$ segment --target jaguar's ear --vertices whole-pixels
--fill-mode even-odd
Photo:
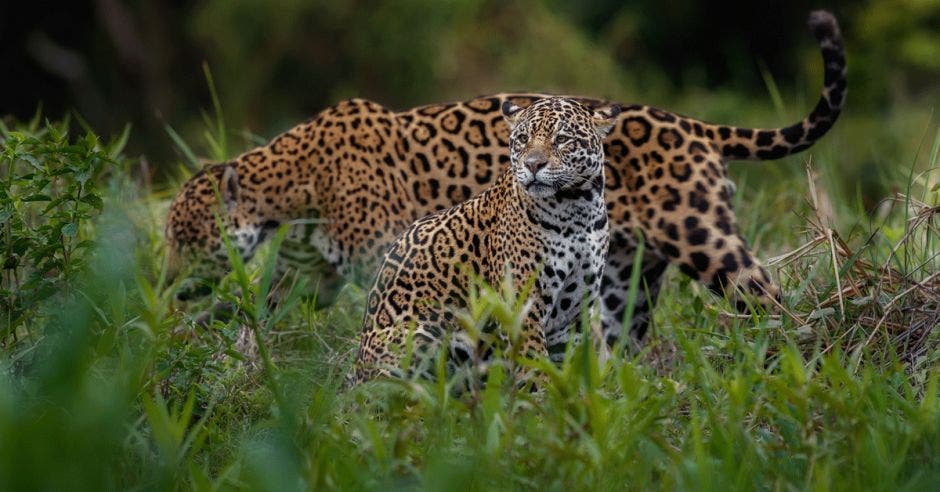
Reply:
[[[503,116],[509,126],[510,130],[514,128],[523,109],[523,108],[514,104],[508,99],[501,104],[501,111]]]
[[[617,118],[621,112],[621,106],[618,104],[611,104],[609,105],[600,107],[595,109],[593,115],[593,120],[597,133],[601,138],[605,138],[615,126]]]
[[[224,164],[221,174],[215,174],[219,177],[218,186],[219,194],[223,203],[228,211],[232,211],[237,205],[240,189],[236,167],[232,164]]]

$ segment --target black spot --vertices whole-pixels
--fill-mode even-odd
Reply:
[[[768,146],[772,144],[775,136],[776,132],[772,131],[759,131],[756,142],[758,146]]]
[[[420,182],[414,182],[412,187],[415,196],[420,204],[425,206],[429,204],[428,200],[424,198],[420,188]]]
[[[470,104],[465,105],[466,107],[475,112],[483,114],[487,114],[492,112],[496,110],[499,106],[499,99],[494,97],[490,98],[473,100]],[[476,107],[477,104],[480,104],[480,108]],[[480,103],[485,103],[486,105],[481,104]]]
[[[741,261],[745,268],[749,268],[753,265],[753,261],[751,258],[751,256],[746,249],[742,246],[743,247],[739,247],[738,251],[741,258]]]
[[[734,255],[730,252],[725,254],[722,258],[722,264],[725,269],[730,272],[737,271],[739,267]]]
[[[641,188],[645,185],[645,180],[642,175],[637,175],[637,176],[633,184],[633,189],[635,190]]]
[[[630,117],[624,119],[622,126],[622,133],[628,137],[634,145],[639,146],[644,144],[650,139],[651,125],[645,118],[637,117]],[[630,129],[631,127],[635,129],[635,131],[631,133]]]
[[[707,212],[709,208],[709,203],[705,194],[693,190],[689,192],[688,198],[690,207],[694,208],[701,213]]]
[[[754,278],[750,278],[747,283],[747,289],[751,292],[758,295],[762,294],[764,290],[758,281]]]
[[[807,139],[811,142],[813,142],[821,137],[831,128],[832,124],[832,120],[825,120],[818,123],[808,131],[807,135]]]
[[[669,238],[674,241],[678,241],[679,237],[678,229],[675,224],[671,223],[667,223],[665,229],[666,233]]]
[[[750,151],[746,146],[742,144],[738,144],[732,145],[728,144],[723,147],[723,155],[730,157],[745,158],[750,155]]]
[[[733,228],[730,221],[729,217],[725,214],[723,206],[716,209],[717,214],[717,218],[716,225],[725,235],[731,235],[733,232]]]
[[[452,349],[451,353],[452,357],[457,364],[463,364],[468,362],[472,360],[472,355],[463,347],[459,345],[455,345]]]
[[[709,288],[713,291],[717,293],[722,293],[728,283],[728,272],[724,269],[718,269],[713,276]]]
[[[665,189],[670,195],[668,199],[662,203],[663,210],[670,211],[674,211],[681,203],[681,197],[678,190],[669,185],[665,185]]]
[[[690,257],[695,267],[699,272],[703,272],[708,269],[710,264],[710,260],[708,256],[704,253],[700,252],[693,252]]]
[[[688,148],[688,152],[693,155],[698,154],[704,154],[709,152],[707,148],[702,142],[694,141],[689,144]]]
[[[447,132],[453,134],[458,134],[466,117],[466,116],[460,108],[445,115],[441,121],[441,127]],[[453,118],[453,122],[449,119]]]
[[[676,246],[669,242],[664,242],[661,247],[662,252],[668,256],[672,258],[676,258],[680,256],[680,252]]]
[[[780,131],[784,137],[785,141],[791,144],[795,144],[799,142],[802,138],[804,134],[802,123],[799,123],[786,128],[785,128]]]
[[[488,137],[486,132],[487,128],[484,122],[479,120],[472,120],[469,124],[470,128],[475,128],[481,137],[482,139],[480,145],[484,147],[489,146],[491,143]]]
[[[690,277],[694,279],[698,279],[698,273],[695,268],[690,265],[686,263],[681,263],[679,266],[681,272]]]
[[[481,173],[478,172],[475,176],[475,181],[476,179],[477,184],[481,184],[481,185],[489,183],[492,177],[492,170],[486,168],[485,172]]]
[[[686,163],[672,163],[669,167],[670,171],[670,175],[675,179],[680,182],[684,182],[688,180],[692,173],[692,169],[690,165]],[[682,169],[678,172],[676,171]]]
[[[621,302],[619,296],[615,293],[609,293],[604,299],[604,303],[608,310],[615,311],[619,307]]]
[[[659,121],[668,122],[672,122],[676,120],[675,116],[662,110],[655,108],[649,108],[649,114],[655,119]]]
[[[781,145],[777,145],[768,150],[760,150],[755,153],[757,157],[762,160],[769,160],[778,159],[787,155],[788,151],[788,147]]]
[[[692,245],[700,245],[705,244],[708,240],[708,230],[703,228],[696,228],[696,229],[688,231],[687,236],[687,241]]]
[[[830,104],[832,111],[832,115],[838,114],[838,109],[841,105],[844,94],[845,85],[845,81],[841,79],[840,83],[839,83],[831,87],[829,95],[830,99]]]

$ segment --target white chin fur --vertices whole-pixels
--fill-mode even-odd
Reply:
[[[555,194],[555,189],[551,186],[544,184],[539,183],[535,184],[530,184],[525,187],[527,193],[532,196],[538,198],[543,198],[551,196]]]

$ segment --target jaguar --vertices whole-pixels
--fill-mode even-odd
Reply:
[[[185,183],[171,204],[165,230],[171,274],[188,272],[178,297],[187,298],[201,292],[198,287],[225,274],[229,263],[222,237],[227,235],[244,258],[250,258],[278,227],[286,224],[289,232],[279,252],[278,275],[302,274],[316,264],[328,265],[321,281],[335,283],[344,278],[369,279],[393,240],[418,219],[467,200],[493,185],[509,166],[509,130],[500,109],[505,102],[524,108],[547,97],[543,94],[506,94],[479,97],[463,102],[426,105],[398,113],[370,100],[352,99],[338,103],[261,146],[224,163],[209,166]],[[815,108],[800,122],[781,128],[748,128],[709,123],[646,105],[624,104],[604,144],[606,206],[610,222],[610,243],[600,293],[604,337],[614,343],[626,327],[633,340],[642,340],[668,264],[675,266],[719,295],[728,295],[739,309],[775,306],[781,292],[741,235],[731,201],[735,188],[727,173],[728,160],[774,160],[808,149],[832,128],[841,111],[846,93],[846,65],[842,38],[837,21],[829,11],[813,11],[807,23],[818,41],[824,65],[824,85]],[[641,291],[628,327],[624,319],[633,263],[640,262]],[[616,104],[605,100],[575,97],[574,101],[592,110]],[[642,258],[636,254],[640,240],[644,245]]]
[[[557,361],[564,352],[582,310],[598,299],[609,238],[608,216],[604,199],[604,155],[602,141],[613,125],[620,106],[590,110],[567,98],[544,98],[523,109],[506,100],[501,108],[512,132],[509,141],[510,165],[486,191],[453,207],[421,218],[398,238],[385,255],[368,298],[352,383],[399,373],[403,370],[429,375],[433,356],[444,343],[448,347],[447,372],[452,375],[465,363],[485,367],[492,355],[491,342],[459,328],[454,312],[468,306],[475,278],[495,286],[508,277],[517,292],[525,291],[530,302],[516,342],[519,352],[532,357],[547,356]],[[507,330],[490,330],[488,334],[499,339],[503,348],[512,344]],[[409,349],[419,356],[410,358],[410,367],[400,368]],[[523,287],[533,278],[531,290]]]

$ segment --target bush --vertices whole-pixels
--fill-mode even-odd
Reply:
[[[69,140],[69,122],[40,126],[38,115],[31,123],[11,129],[0,124],[0,179],[4,184],[0,188],[0,253],[3,271],[0,280],[0,305],[4,314],[0,324],[0,342],[10,338],[15,342],[21,329],[28,332],[30,325],[35,325],[38,305],[56,293],[69,293],[77,276],[88,264],[88,251],[94,241],[93,219],[99,215],[103,206],[100,184],[105,177],[126,168],[126,159],[119,156],[128,136],[128,130],[112,142],[103,145],[91,131],[82,138]]]

